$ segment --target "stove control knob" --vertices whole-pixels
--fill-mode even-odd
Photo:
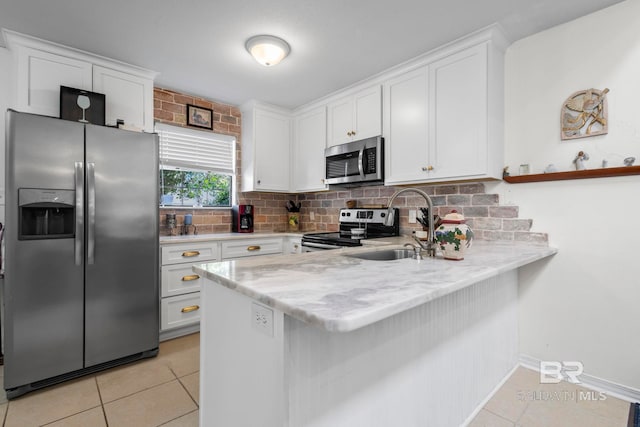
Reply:
[[[383,218],[386,217],[386,213],[382,212],[381,214],[380,212],[380,216]]]

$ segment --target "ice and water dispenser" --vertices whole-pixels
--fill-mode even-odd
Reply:
[[[19,215],[19,240],[27,240],[61,238],[74,238],[75,190],[29,189],[21,188],[18,193]]]

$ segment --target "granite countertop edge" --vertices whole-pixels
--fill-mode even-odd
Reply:
[[[479,241],[474,243],[463,261],[450,261],[439,258],[420,261],[409,259],[393,261],[369,261],[347,256],[352,253],[388,249],[409,240],[401,238],[391,238],[378,245],[294,255],[275,255],[195,265],[195,272],[219,284],[302,321],[330,332],[348,332],[371,324],[503,273],[556,254],[558,250],[552,247],[516,242],[509,243]]]

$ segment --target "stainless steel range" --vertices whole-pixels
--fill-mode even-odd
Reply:
[[[394,213],[394,224],[389,226],[383,224],[387,214],[387,209],[383,208],[367,209],[363,208],[349,209],[345,208],[340,210],[339,217],[339,232],[313,233],[308,233],[303,236],[302,241],[302,251],[307,252],[331,249],[338,249],[342,247],[347,247],[362,246],[361,240],[368,239],[399,236],[399,214],[397,208],[393,209]]]

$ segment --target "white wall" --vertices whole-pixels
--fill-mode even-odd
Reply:
[[[559,253],[552,259],[521,271],[520,300],[520,353],[544,360],[575,360],[584,362],[585,373],[640,390],[640,182],[640,176],[623,177],[522,184],[498,184],[495,189],[505,202],[520,205],[520,217],[534,218],[534,230],[548,232],[551,244],[559,248]],[[587,165],[589,169],[600,167],[603,158],[608,159],[610,166],[620,166],[623,158],[633,156],[640,160],[640,1],[628,0],[617,5],[514,43],[506,53],[505,116],[505,157],[511,171],[517,173],[519,163],[530,163],[532,173],[540,173],[548,163],[554,163],[560,170],[571,170],[575,154],[582,149],[592,156]],[[560,106],[572,92],[592,87],[598,89],[609,88],[609,135],[561,142],[560,137]]]
[[[12,89],[10,84],[12,73],[12,57],[7,48],[0,47],[0,134],[0,221],[4,224],[5,220],[4,216],[5,192],[5,134],[5,113],[10,104],[10,100],[12,97],[11,91]]]

